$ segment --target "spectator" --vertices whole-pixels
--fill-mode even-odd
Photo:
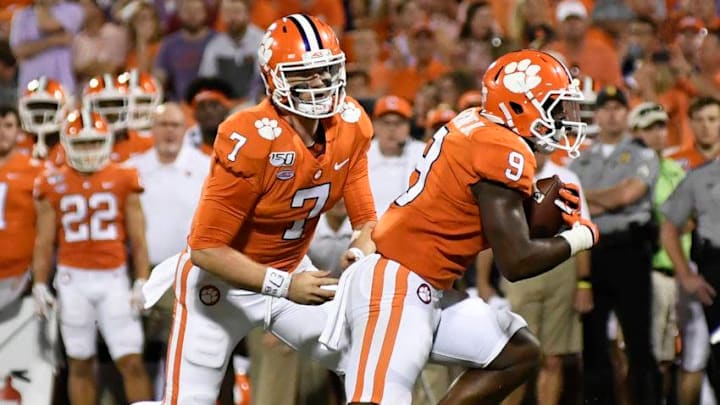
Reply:
[[[380,59],[380,51],[379,40],[376,32],[369,29],[360,29],[347,33],[343,39],[343,43],[349,43],[350,50],[349,55],[352,59],[352,64],[348,64],[348,72],[352,69],[366,71],[370,82],[365,91],[371,92],[374,96],[378,96],[386,94],[388,86],[388,65]],[[348,94],[358,97],[357,93],[351,92],[348,88]]]
[[[397,96],[390,95],[380,98],[375,105],[373,115],[373,126],[375,130],[375,137],[371,143],[368,153],[368,174],[378,216],[382,215],[398,196],[408,188],[409,177],[422,155],[424,148],[424,143],[415,140],[410,137],[410,122],[412,111],[411,107],[407,101]]]
[[[252,102],[258,97],[262,87],[257,60],[257,52],[265,32],[250,23],[248,5],[248,0],[222,0],[221,11],[220,15],[225,24],[226,32],[217,34],[206,46],[199,69],[199,75],[205,77],[219,77],[232,85],[235,97]]]
[[[414,98],[412,106],[413,110],[413,116],[411,122],[411,136],[415,139],[421,140],[425,138],[426,121],[427,115],[439,102],[438,88],[434,82],[428,82],[419,88]]]
[[[182,25],[180,30],[166,37],[162,40],[155,65],[155,76],[164,84],[168,100],[177,101],[184,95],[191,81],[196,78],[204,50],[214,35],[214,31],[210,30],[206,25],[207,13],[204,3],[200,0],[180,0],[178,14]]]
[[[684,292],[693,296],[702,302],[707,328],[710,334],[710,361],[708,365],[708,376],[714,393],[720,392],[720,374],[716,368],[720,359],[720,349],[718,335],[720,324],[717,292],[720,288],[720,228],[720,221],[717,198],[718,182],[720,178],[720,160],[714,159],[709,163],[689,172],[685,178],[662,206],[662,212],[665,216],[661,229],[662,242],[675,268],[676,279]],[[684,255],[680,237],[691,219],[696,225],[692,246],[691,258],[697,265],[697,272],[691,270],[691,264]]]
[[[629,363],[628,382],[633,404],[660,404],[660,376],[650,338],[652,290],[651,283],[652,255],[657,236],[656,228],[653,223],[651,190],[657,180],[658,162],[653,151],[633,142],[627,131],[627,96],[615,87],[606,87],[599,92],[596,101],[599,132],[597,139],[582,155],[571,163],[570,169],[576,172],[584,187],[590,213],[603,236],[592,252],[590,281],[592,285],[594,308],[583,319],[584,350],[583,354],[586,402],[593,404],[613,404],[613,372],[609,354],[607,326],[610,311],[615,311],[624,335]]]
[[[652,320],[652,333],[654,353],[659,363],[663,378],[664,398],[670,394],[671,382],[670,366],[675,359],[675,342],[677,335],[677,316],[675,308],[677,300],[676,287],[674,276],[674,268],[665,250],[661,249],[653,257],[653,264],[652,283],[653,289]],[[667,141],[667,129],[668,115],[660,104],[649,102],[638,104],[629,114],[629,124],[635,136],[656,153],[659,161],[659,169],[657,181],[653,188],[653,209],[656,220],[662,221],[661,206],[686,175],[679,164],[672,160],[661,157]],[[683,237],[683,251],[689,256],[690,240],[690,235],[686,233]]]
[[[622,84],[619,56],[616,51],[602,42],[586,38],[589,23],[587,10],[583,4],[576,0],[563,0],[556,7],[556,18],[558,22],[559,39],[548,45],[547,49],[559,52],[568,62],[568,67],[577,67],[581,73],[591,77],[600,86]]]
[[[129,42],[130,47],[125,62],[125,68],[128,70],[136,68],[142,72],[152,72],[159,49],[161,36],[162,32],[158,16],[151,4],[137,1],[137,6],[129,18],[128,24]]]
[[[17,105],[18,96],[17,67],[16,60],[8,43],[6,40],[0,40],[0,105]]]
[[[301,13],[314,16],[320,19],[332,27],[335,32],[340,33],[344,32],[345,24],[345,13],[343,1],[339,0],[286,0],[282,1],[266,0],[256,0],[252,2],[251,13],[251,20],[254,25],[264,30],[274,21],[286,15],[297,13]]]
[[[459,111],[459,100],[461,95],[475,87],[475,81],[473,77],[465,72],[456,70],[444,74],[436,80],[439,93],[440,102],[450,106],[450,108]]]
[[[428,112],[426,120],[426,130],[424,140],[427,141],[431,139],[436,132],[454,118],[457,114],[451,107],[449,104],[441,103]]]
[[[669,156],[678,162],[687,171],[694,169],[714,158],[720,153],[720,101],[714,98],[708,97],[702,97],[694,100],[691,104],[688,112],[694,140],[692,147],[682,149],[676,153]]]
[[[154,139],[154,148],[128,160],[128,164],[136,167],[143,182],[145,191],[140,198],[146,217],[146,236],[150,262],[154,265],[182,250],[186,244],[185,237],[189,232],[190,225],[196,204],[199,200],[203,182],[209,167],[209,158],[183,142],[185,131],[185,120],[181,107],[173,102],[157,106],[152,121],[152,135]],[[148,315],[145,323],[146,351],[145,362],[152,365],[149,373],[153,376],[163,372],[159,364],[164,356],[169,330],[173,300],[173,293],[168,291]],[[155,398],[161,398],[164,387],[155,386]]]
[[[428,82],[436,79],[449,69],[435,57],[436,49],[435,38],[432,29],[427,25],[422,24],[413,30],[410,41],[410,46],[414,60],[406,66],[400,68],[394,67],[390,71],[388,92],[408,100],[413,99],[416,93],[421,86]]]
[[[118,73],[125,60],[127,49],[126,31],[116,24],[107,21],[102,10],[94,0],[82,0],[85,12],[85,21],[83,29],[74,39],[72,50],[73,66],[79,80],[80,89],[89,78],[106,73]]]
[[[188,130],[187,141],[207,155],[211,154],[218,127],[222,121],[226,118],[230,111],[231,106],[232,90],[229,84],[221,79],[213,78],[201,78],[195,80],[190,84],[186,96],[186,103],[191,106],[194,118],[197,124]]]
[[[13,16],[10,38],[10,44],[19,64],[19,74],[18,81],[20,86],[24,86],[32,80],[41,76],[46,76],[58,80],[62,86],[70,91],[74,91],[76,87],[73,70],[71,45],[74,37],[80,30],[83,24],[84,14],[82,6],[61,0],[35,0],[32,7],[28,7],[18,10]]]

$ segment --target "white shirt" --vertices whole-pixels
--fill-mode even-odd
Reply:
[[[320,218],[314,235],[307,254],[310,258],[314,266],[321,270],[327,271],[331,271],[334,277],[338,277],[342,271],[340,264],[340,257],[349,246],[353,231],[349,219],[345,219],[336,233],[329,225],[324,213]]]
[[[398,156],[385,156],[381,154],[377,140],[372,141],[368,153],[368,175],[378,217],[382,215],[394,200],[407,190],[410,176],[421,159],[425,148],[425,143],[410,138],[405,145],[402,154]]]
[[[176,160],[169,164],[160,164],[155,148],[126,161],[137,168],[145,190],[140,196],[146,221],[146,235],[149,256],[151,263],[156,264],[181,251],[186,245],[186,241],[195,209],[199,200],[204,180],[209,170],[209,157],[194,148],[184,144]]]
[[[536,173],[536,179],[540,179],[550,177],[557,174],[561,181],[565,183],[573,183],[579,186],[580,192],[581,216],[582,217],[590,220],[590,215],[588,209],[588,205],[584,195],[584,192],[579,177],[574,172],[567,168],[558,165],[552,162],[548,157],[540,171]]]

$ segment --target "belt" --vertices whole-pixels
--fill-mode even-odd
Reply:
[[[670,268],[658,267],[654,267],[653,270],[662,274],[670,277],[674,277],[674,269]]]

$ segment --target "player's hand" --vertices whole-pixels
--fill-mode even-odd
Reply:
[[[136,314],[140,314],[144,308],[145,300],[143,292],[143,287],[148,280],[142,279],[136,279],[133,285],[131,293],[130,302],[131,306],[133,310]]]
[[[579,226],[586,227],[592,234],[592,246],[596,246],[599,241],[600,236],[600,232],[596,224],[590,220],[585,218],[579,218],[579,220],[573,224],[573,227],[581,227]]]
[[[343,269],[345,269],[355,262],[364,258],[364,254],[362,252],[359,248],[351,248],[343,252],[340,263]]]
[[[593,304],[592,289],[590,288],[577,288],[575,293],[574,302],[574,308],[577,312],[581,314],[585,314],[589,312],[593,309],[594,303]]]
[[[581,204],[580,199],[579,186],[573,183],[565,183],[563,187],[559,191],[559,198],[554,201],[555,205],[561,210],[563,219],[568,226],[573,226],[580,218],[580,212]]]
[[[318,305],[330,300],[334,297],[335,293],[334,287],[336,287],[339,281],[337,278],[329,277],[330,272],[324,271],[308,271],[297,274],[293,274],[288,293],[288,299],[300,304],[309,305]]]
[[[712,304],[716,295],[715,289],[706,281],[702,275],[692,273],[688,273],[685,275],[679,277],[679,281],[684,290],[688,293],[695,296],[699,300],[706,306],[708,306]]]
[[[35,311],[37,315],[47,320],[49,316],[56,304],[56,300],[45,283],[35,283],[32,288],[32,293],[35,303]]]

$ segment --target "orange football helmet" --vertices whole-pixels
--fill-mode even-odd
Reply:
[[[112,131],[128,128],[128,120],[130,104],[130,100],[128,88],[128,83],[121,83],[118,78],[111,74],[105,74],[91,78],[83,90],[83,108],[93,112],[99,113],[104,119]]]
[[[339,112],[345,97],[346,74],[345,69],[345,55],[341,49],[337,38],[331,27],[317,18],[301,14],[292,14],[277,20],[269,26],[258,50],[258,59],[261,69],[261,74],[266,87],[266,92],[279,107],[296,114],[313,119],[327,118]]]
[[[521,50],[504,54],[489,66],[483,77],[483,115],[492,120],[509,128],[521,136],[532,139],[539,150],[548,153],[556,149],[565,150],[572,159],[579,155],[579,148],[585,137],[586,124],[582,122],[579,113],[579,103],[584,100],[584,96],[565,65],[549,54],[533,50]],[[567,132],[574,132],[576,137],[569,137]]]
[[[60,131],[67,110],[71,104],[70,96],[59,82],[43,76],[29,82],[24,93],[19,100],[19,113],[22,125],[25,130],[37,135],[45,134]]]
[[[67,117],[62,129],[60,138],[67,155],[67,163],[72,167],[81,172],[94,172],[100,169],[108,163],[112,151],[114,136],[101,114],[84,109],[72,111]]]
[[[156,107],[161,103],[163,95],[161,86],[157,80],[150,74],[134,69],[118,75],[118,85],[126,87],[129,94],[129,109],[128,126],[130,129],[141,130],[149,129],[152,125],[152,114]]]

